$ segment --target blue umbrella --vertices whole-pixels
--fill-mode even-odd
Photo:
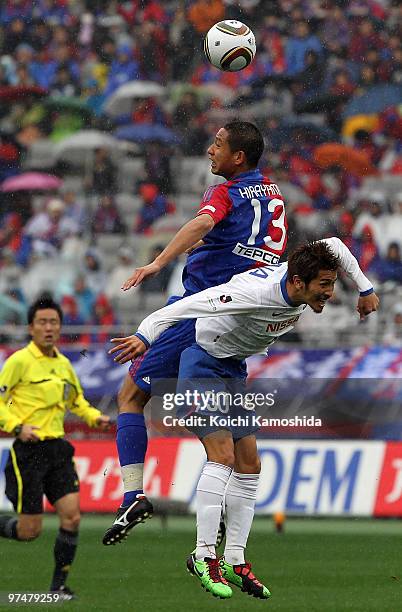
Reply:
[[[154,141],[160,142],[166,144],[172,145],[181,143],[181,140],[174,131],[164,126],[160,125],[138,124],[140,125],[130,125],[119,128],[114,132],[114,136],[118,139],[122,140],[126,140],[139,143],[144,143]]]
[[[367,91],[360,96],[354,96],[345,107],[343,114],[343,119],[356,115],[374,114],[379,113],[388,107],[401,104],[402,102],[402,86],[386,84],[374,85]]]

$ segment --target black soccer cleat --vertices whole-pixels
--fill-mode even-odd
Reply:
[[[127,536],[130,530],[139,523],[145,522],[145,520],[152,517],[153,513],[153,507],[151,503],[144,494],[138,494],[135,501],[129,507],[120,507],[117,512],[113,525],[107,530],[102,540],[104,545],[115,545],[115,544],[123,541]]]
[[[78,599],[76,595],[70,588],[65,585],[64,585],[59,588],[60,589],[50,590],[50,593],[54,595],[55,594],[59,595],[59,599],[58,600],[59,602],[66,601],[76,600]]]

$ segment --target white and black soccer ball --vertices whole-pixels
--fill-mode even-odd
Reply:
[[[241,22],[236,20],[225,20],[214,25],[208,32],[204,41],[204,50],[207,58],[212,65],[221,70],[235,72],[243,69],[251,63],[256,53],[256,45],[254,35],[250,28]]]

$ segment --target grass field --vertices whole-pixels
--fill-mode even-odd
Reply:
[[[104,529],[110,522],[110,517],[85,515],[82,522],[79,551],[68,584],[79,594],[79,600],[63,604],[63,608],[79,611],[148,612],[191,610],[202,612],[211,610],[240,611],[262,610],[294,612],[400,612],[402,608],[402,535],[400,522],[360,520],[288,520],[284,534],[275,533],[270,518],[256,518],[247,553],[256,573],[271,588],[272,598],[267,601],[255,600],[236,589],[231,600],[217,600],[203,591],[198,582],[185,571],[185,559],[193,547],[194,521],[190,518],[170,518],[167,530],[163,530],[159,519],[155,518],[134,530],[125,544],[106,548],[100,542]],[[0,591],[47,591],[53,562],[52,551],[57,525],[54,517],[46,517],[41,539],[27,544],[0,539]],[[34,608],[50,610],[55,607],[41,605]]]

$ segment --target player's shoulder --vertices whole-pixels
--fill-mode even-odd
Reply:
[[[225,183],[221,183],[216,185],[212,185],[207,188],[203,195],[202,202],[205,203],[211,202],[215,199],[229,198],[229,186],[230,181],[226,181]]]

